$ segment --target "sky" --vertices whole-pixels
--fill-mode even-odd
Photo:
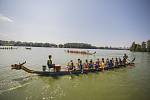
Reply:
[[[126,47],[131,45],[133,41],[139,43],[143,41],[147,41],[150,37],[150,0],[0,0],[0,40],[12,40],[16,41],[37,42],[41,42],[45,43],[45,42],[58,44],[62,43],[62,44],[70,42],[84,43],[88,43],[97,46],[103,46],[122,47],[126,46]]]

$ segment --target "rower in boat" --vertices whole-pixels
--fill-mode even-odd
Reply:
[[[104,70],[105,66],[105,62],[103,57],[102,60],[100,63],[100,69]]]
[[[72,59],[68,64],[68,71],[70,72],[75,70],[75,67]]]
[[[107,58],[106,61],[106,66],[105,66],[107,70],[109,67],[109,58]]]
[[[52,63],[52,57],[53,56],[49,55],[49,59],[47,61],[47,65],[49,69],[49,73],[50,71],[50,70],[52,67],[54,71],[56,70],[54,70],[55,64]]]
[[[112,69],[114,65],[114,64],[112,60],[110,60],[109,63],[109,69]]]
[[[86,59],[84,64],[83,65],[83,70],[87,72],[89,69],[89,64],[87,59]]]
[[[77,64],[77,68],[75,69],[79,70],[80,68],[80,59],[78,59],[77,62],[76,66]]]
[[[83,67],[82,60],[80,60],[79,65],[81,73],[83,73]]]
[[[126,52],[123,57],[123,65],[125,65],[129,62],[127,62],[128,56],[127,57]]]
[[[113,57],[112,60],[113,65],[115,62]]]
[[[95,64],[95,69],[98,70],[99,70],[100,64],[100,60],[98,58]]]
[[[122,65],[122,61],[120,57],[119,58],[119,65]]]
[[[82,61],[83,60],[79,59],[78,60],[77,66],[78,68],[81,72],[82,74],[83,72],[83,66]]]
[[[114,64],[115,67],[118,67],[119,64],[118,59],[119,58],[116,58]]]
[[[94,64],[91,58],[89,65],[89,69],[93,69],[94,65]]]

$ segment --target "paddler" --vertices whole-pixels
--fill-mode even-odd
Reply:
[[[107,58],[106,61],[106,69],[110,68],[109,67],[109,58]]]
[[[79,71],[80,67],[80,59],[78,59],[77,62],[77,68]]]
[[[78,59],[77,65],[78,69],[82,72],[80,73],[83,73],[83,67],[82,60]]]
[[[68,64],[68,70],[69,72],[75,70],[75,67],[72,59]]]
[[[89,69],[93,69],[94,65],[93,60],[92,62],[92,58],[89,63]]]
[[[84,64],[84,68],[83,68],[86,72],[89,68],[89,64],[87,59],[86,59]]]
[[[110,60],[109,63],[109,69],[113,68],[114,64],[112,60]]]
[[[115,61],[114,66],[117,67],[118,67],[119,63],[118,58],[116,58]]]
[[[119,65],[122,65],[122,61],[120,57],[119,58]]]
[[[103,57],[102,60],[100,64],[100,69],[104,70],[105,66],[105,62]]]
[[[127,57],[126,52],[123,57],[123,63],[124,65],[127,64],[128,55]]]
[[[82,74],[83,72],[83,67],[82,60],[79,61],[79,67]]]
[[[100,61],[99,58],[98,58],[95,64],[95,69],[98,70],[99,70],[100,65]]]

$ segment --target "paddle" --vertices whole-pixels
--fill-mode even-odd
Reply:
[[[128,59],[127,60],[131,63],[135,61],[135,56],[132,61]]]
[[[132,61],[128,59],[127,59],[130,63]]]

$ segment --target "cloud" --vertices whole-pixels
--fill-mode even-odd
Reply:
[[[5,15],[0,14],[0,21],[11,22],[13,22],[13,20],[8,17],[4,16]]]

